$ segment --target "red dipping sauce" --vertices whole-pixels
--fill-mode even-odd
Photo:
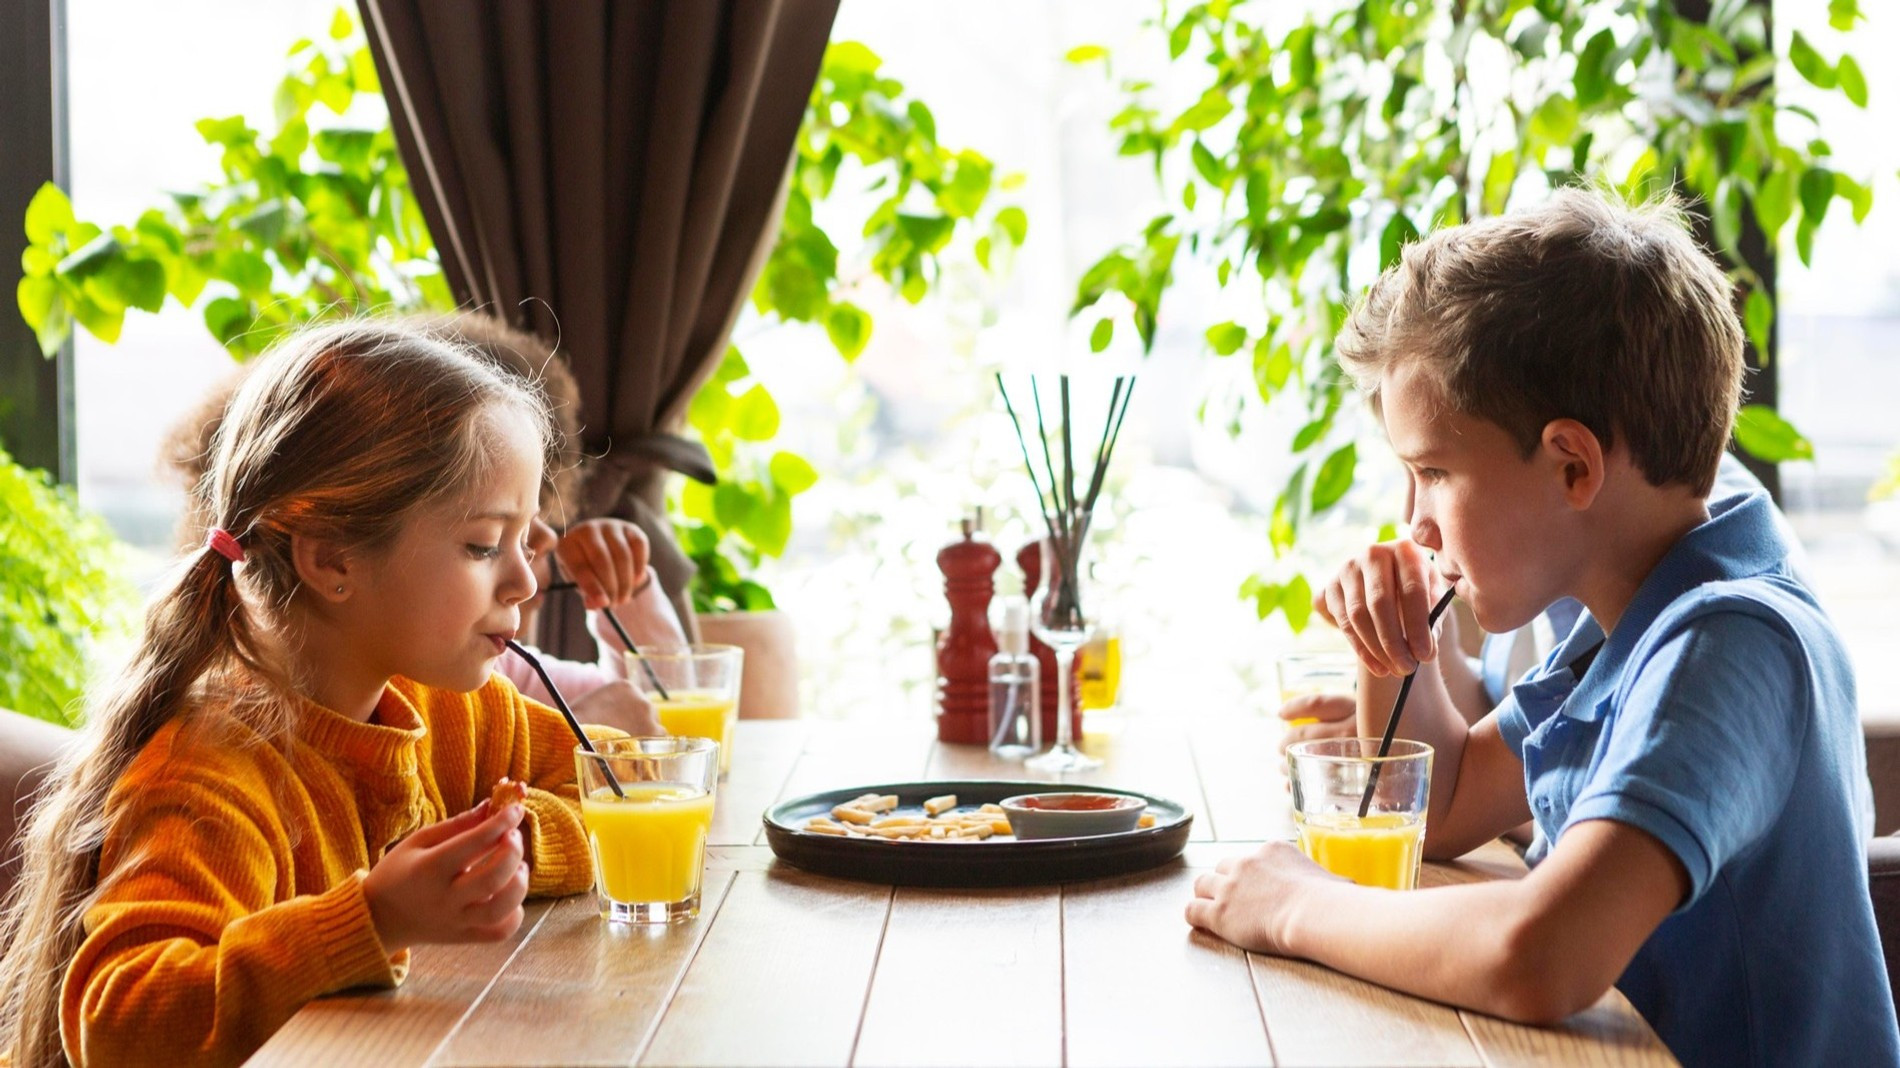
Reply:
[[[1114,795],[1094,794],[1071,794],[1050,796],[1033,796],[1025,798],[1017,803],[1024,808],[1051,811],[1101,811],[1120,807],[1130,799]]]

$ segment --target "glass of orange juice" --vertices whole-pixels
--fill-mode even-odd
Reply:
[[[1296,830],[1302,852],[1325,869],[1362,885],[1404,890],[1417,885],[1426,825],[1432,753],[1429,744],[1395,738],[1385,756],[1379,756],[1379,738],[1341,738],[1298,742],[1287,749]],[[1371,798],[1360,813],[1370,784]]]
[[[737,715],[743,666],[743,649],[733,645],[696,644],[672,648],[644,648],[639,654],[626,654],[630,681],[653,704],[663,728],[673,736],[706,738],[718,744],[721,776],[730,771],[732,741]]]
[[[588,837],[602,914],[610,922],[639,924],[679,922],[699,914],[706,845],[714,812],[719,745],[698,737],[631,737],[599,741],[592,752],[580,746],[575,751],[583,823]]]

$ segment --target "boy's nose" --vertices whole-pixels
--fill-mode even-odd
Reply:
[[[1442,550],[1442,539],[1435,522],[1428,517],[1418,517],[1413,520],[1410,537],[1412,541],[1422,547],[1435,552]]]

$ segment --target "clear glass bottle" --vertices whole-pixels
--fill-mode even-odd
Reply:
[[[999,651],[989,663],[989,750],[1000,759],[1021,760],[1041,750],[1039,666],[1036,658],[1029,650],[1029,605],[1022,596],[1003,599],[1003,620],[996,633]]]

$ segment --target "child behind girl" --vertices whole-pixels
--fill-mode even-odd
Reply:
[[[492,670],[535,587],[527,541],[553,432],[538,394],[455,345],[413,328],[368,322],[312,329],[285,342],[240,387],[223,419],[207,485],[209,539],[185,559],[150,609],[138,648],[120,683],[99,701],[25,834],[25,872],[0,926],[0,1044],[17,1068],[63,1064],[238,1064],[310,999],[349,987],[399,984],[413,945],[503,940],[518,928],[524,896],[577,893],[590,883],[588,851],[576,804],[571,735],[559,715],[524,698]],[[530,786],[525,803],[491,811],[486,796],[503,776]]]
[[[578,412],[579,386],[563,360],[538,338],[481,311],[466,311],[438,318],[415,320],[412,325],[465,345],[494,366],[531,384],[545,396],[560,444],[542,490],[541,513],[531,525],[529,541],[538,590],[520,609],[521,644],[534,649],[537,618],[552,582],[568,579],[589,608],[589,628],[596,636],[598,654],[593,662],[564,660],[542,652],[538,658],[582,722],[602,724],[638,733],[651,708],[626,677],[625,646],[603,613],[612,612],[640,648],[678,647],[687,643],[683,627],[648,564],[648,539],[636,524],[614,517],[581,520],[558,532],[544,517],[562,515],[581,498]],[[161,466],[187,489],[187,505],[180,523],[181,543],[189,548],[202,544],[210,521],[205,515],[208,505],[201,492],[215,434],[231,396],[256,363],[243,365],[215,387],[173,427],[161,449]],[[539,676],[521,656],[509,650],[495,666],[527,697],[546,703],[553,699]]]

